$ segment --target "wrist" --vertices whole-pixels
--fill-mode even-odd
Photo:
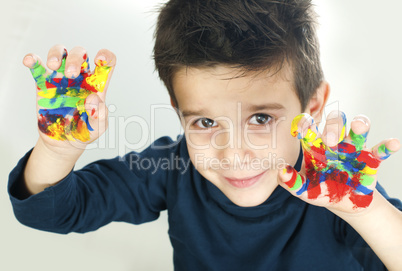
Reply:
[[[39,138],[29,158],[24,171],[24,177],[25,185],[30,194],[34,194],[38,193],[50,186],[54,185],[63,179],[70,173],[79,157],[83,153],[84,149],[73,147],[67,141],[65,145],[61,146],[50,145]]]
[[[363,209],[356,212],[346,212],[334,209],[328,208],[328,209],[336,215],[350,224],[357,223],[361,222],[363,218],[364,219],[377,216],[380,213],[384,210],[384,208],[390,207],[394,207],[375,189],[373,191],[373,197],[372,201],[368,207]]]

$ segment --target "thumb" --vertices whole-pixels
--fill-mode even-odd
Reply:
[[[93,139],[98,138],[107,128],[107,121],[108,111],[106,105],[97,94],[93,93],[88,96],[85,101],[85,109],[88,116],[88,128],[91,134]]]
[[[306,189],[306,178],[302,175],[297,172],[293,167],[288,164],[284,169],[279,171],[278,174],[278,184],[280,185],[293,194],[298,196],[302,194]]]

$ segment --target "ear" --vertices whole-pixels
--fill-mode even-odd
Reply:
[[[329,96],[330,94],[330,87],[328,82],[324,81],[322,81],[316,91],[316,92],[310,100],[306,107],[305,112],[312,116],[317,123],[321,121],[322,115]]]

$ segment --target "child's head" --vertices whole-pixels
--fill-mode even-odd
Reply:
[[[322,82],[323,76],[319,59],[319,49],[315,31],[313,13],[310,0],[171,0],[162,8],[157,25],[154,53],[157,70],[168,89],[173,103],[179,109],[191,160],[198,172],[215,185],[234,203],[241,206],[255,206],[265,201],[277,186],[277,169],[288,163],[294,165],[298,157],[301,143],[290,135],[291,120],[303,111],[317,116],[324,106],[329,89]]]
[[[154,56],[157,69],[160,77],[165,84],[174,103],[178,107],[176,96],[173,89],[172,82],[174,75],[179,69],[189,67],[209,67],[219,65],[224,65],[240,68],[244,71],[262,71],[274,68],[280,68],[285,63],[291,66],[294,80],[293,84],[303,111],[323,78],[323,74],[320,63],[319,46],[315,30],[315,14],[310,0],[217,0],[171,0],[161,9],[155,34]]]

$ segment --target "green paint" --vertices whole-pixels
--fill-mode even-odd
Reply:
[[[38,105],[42,107],[50,109],[54,109],[62,107],[76,107],[78,102],[81,99],[78,97],[74,97],[60,96],[60,97],[53,99],[46,99],[46,98],[38,100]]]
[[[360,182],[363,186],[367,186],[371,185],[374,181],[375,180],[374,177],[370,176],[372,175],[362,174],[360,181]]]
[[[390,150],[384,145],[386,144],[382,144],[378,149],[378,153],[381,154],[388,154]]]
[[[31,73],[34,78],[39,89],[46,89],[46,80],[44,76],[46,73],[46,69],[37,61],[34,66],[34,67],[30,69]]]
[[[350,132],[350,136],[354,145],[355,145],[356,149],[356,151],[361,151],[363,148],[366,141],[366,139],[367,133],[359,135],[355,134],[352,129]]]
[[[293,174],[297,174],[297,178],[293,187],[289,189],[292,191],[297,190],[302,186],[302,183],[303,185],[302,179],[300,175],[296,173]]]
[[[67,58],[63,57],[62,62],[60,68],[56,71],[63,74],[64,76],[65,67],[66,59]]]

